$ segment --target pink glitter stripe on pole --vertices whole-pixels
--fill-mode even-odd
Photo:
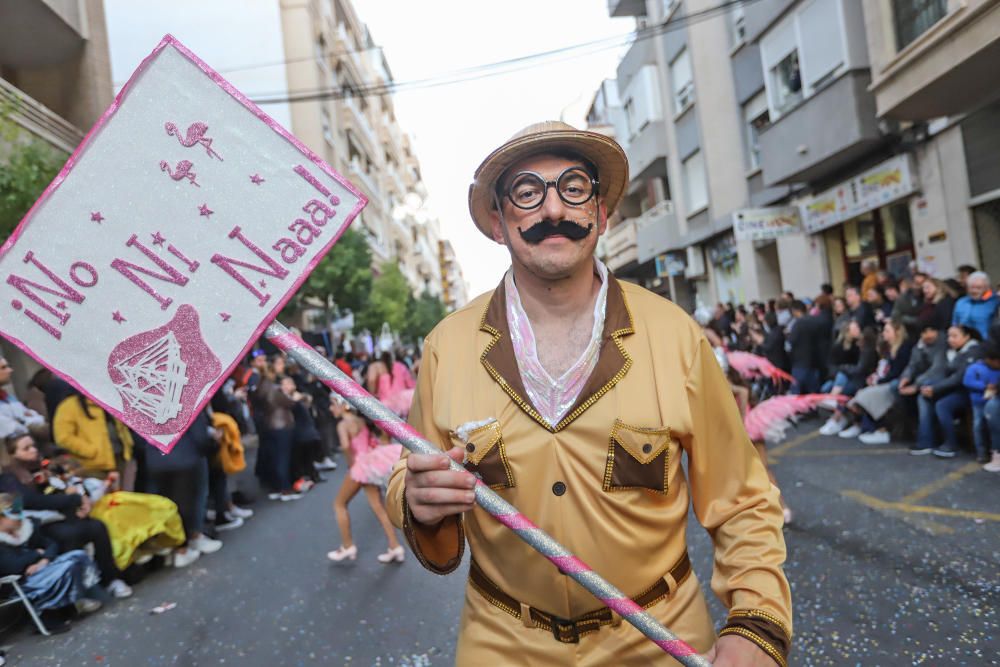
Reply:
[[[687,644],[673,634],[648,612],[637,605],[519,512],[510,504],[484,484],[480,483],[475,486],[476,502],[485,510],[601,601],[686,667],[711,667],[710,663]],[[384,431],[414,453],[440,455],[440,449],[425,439],[397,415],[393,413],[330,362],[278,322],[274,322],[267,329],[265,334],[270,341],[296,360],[302,367],[349,402],[354,408],[374,421]],[[452,460],[451,469],[465,471],[463,467]]]

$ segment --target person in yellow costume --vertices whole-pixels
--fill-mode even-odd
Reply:
[[[528,126],[488,156],[477,170],[469,194],[470,213],[480,232],[508,249],[512,265],[497,288],[444,319],[427,338],[409,423],[444,451],[442,455],[405,455],[393,471],[386,500],[391,519],[402,528],[416,557],[430,571],[445,575],[459,567],[467,540],[472,558],[457,646],[458,665],[644,665],[677,663],[472,502],[474,475],[496,490],[524,514],[718,666],[786,665],[791,639],[791,595],[783,570],[785,551],[779,498],[744,430],[730,387],[699,327],[681,309],[643,288],[617,280],[593,254],[629,181],[626,154],[615,141],[556,121]],[[685,530],[689,505],[713,539],[715,555],[711,587],[730,612],[718,635],[687,556]],[[468,473],[447,471],[447,458],[465,462]]]

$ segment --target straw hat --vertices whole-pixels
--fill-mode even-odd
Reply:
[[[579,130],[565,123],[557,121],[546,121],[525,127],[486,158],[476,170],[469,192],[469,207],[472,218],[481,232],[491,239],[493,238],[489,213],[494,208],[493,193],[496,182],[511,165],[524,158],[548,151],[571,151],[584,157],[596,166],[599,180],[599,193],[604,199],[609,217],[613,213],[621,198],[628,182],[628,161],[623,149],[614,139],[601,134]]]

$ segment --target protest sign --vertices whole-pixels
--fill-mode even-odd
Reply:
[[[168,451],[319,261],[368,201],[358,190],[169,34],[144,61],[0,251],[0,333],[164,451]]]

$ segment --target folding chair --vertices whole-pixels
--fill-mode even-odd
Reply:
[[[18,583],[21,578],[21,575],[10,575],[0,578],[0,585],[10,584],[17,595],[6,600],[0,601],[0,607],[3,607],[20,602],[23,604],[40,633],[45,636],[50,636],[50,633],[44,624],[41,618]]]

